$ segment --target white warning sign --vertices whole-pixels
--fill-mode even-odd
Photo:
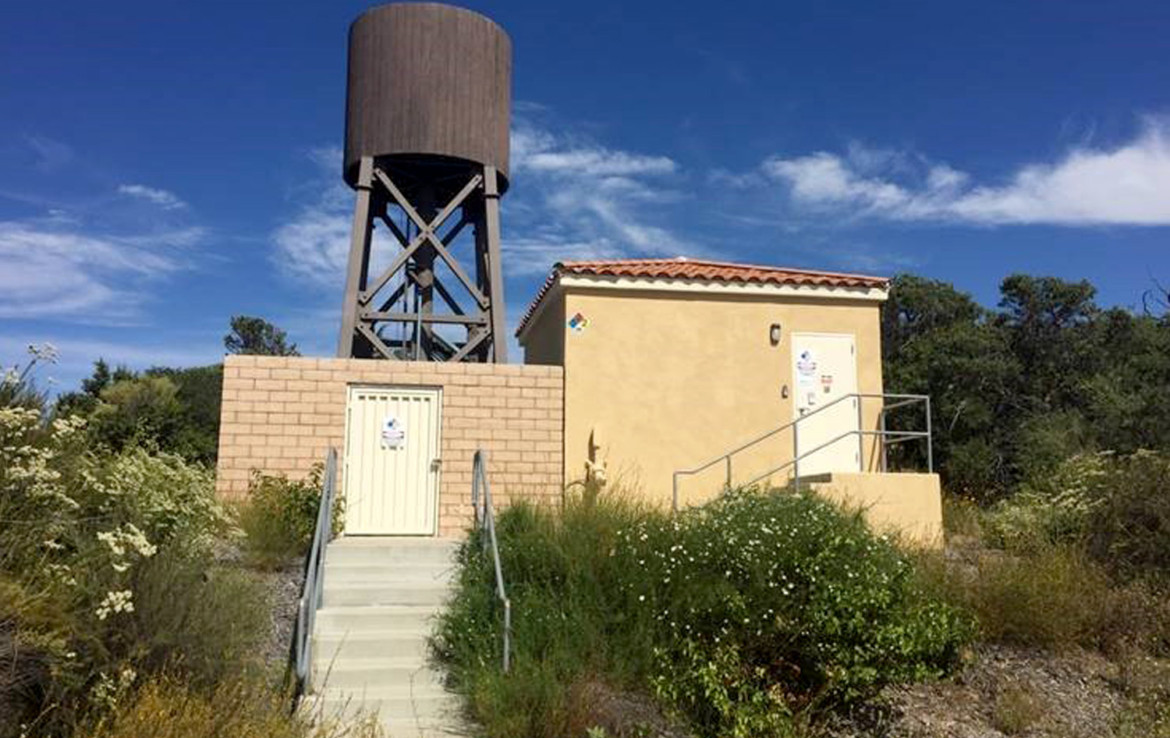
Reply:
[[[381,432],[381,443],[383,448],[390,449],[396,449],[404,445],[406,432],[404,425],[397,417],[390,415],[383,420]]]
[[[817,363],[811,350],[806,349],[801,352],[796,363],[797,376],[797,380],[800,385],[813,385],[816,381]]]

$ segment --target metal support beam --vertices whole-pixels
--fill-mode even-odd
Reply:
[[[372,157],[363,157],[360,161],[358,179],[356,185],[355,207],[351,233],[351,241],[337,356],[344,358],[354,356],[354,342],[357,323],[358,295],[364,290],[368,270],[373,223],[370,217],[374,167]]]
[[[424,323],[431,323],[461,325],[478,325],[487,326],[488,318],[485,314],[469,315],[456,315],[432,313],[415,313],[376,311],[371,311],[360,312],[361,318],[365,321],[410,322],[420,321]]]
[[[424,167],[384,159],[364,159],[359,171],[339,355],[441,361],[505,362],[507,358],[506,317],[500,252],[499,177],[494,167],[454,167],[433,162]],[[369,274],[374,220],[381,219],[397,251],[379,274]],[[473,274],[469,274],[456,256],[469,240]],[[460,239],[467,225],[473,225],[474,237]]]
[[[496,168],[487,165],[484,169],[484,219],[486,234],[486,256],[490,305],[493,359],[495,363],[507,363],[506,317],[505,312],[504,287],[501,260],[501,239],[499,209],[499,194]]]

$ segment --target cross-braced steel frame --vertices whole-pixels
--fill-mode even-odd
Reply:
[[[499,185],[495,167],[445,162],[382,165],[370,156],[360,160],[338,357],[506,363],[505,312],[500,254]],[[380,221],[401,248],[386,268],[375,274],[370,273],[374,222]],[[452,242],[469,226],[474,230],[474,279],[452,254]],[[459,285],[459,298],[440,280],[435,268],[440,260]],[[447,309],[436,313],[436,296]]]

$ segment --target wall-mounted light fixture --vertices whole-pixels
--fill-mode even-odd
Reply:
[[[780,344],[782,337],[782,328],[780,323],[774,323],[770,325],[769,336],[772,345],[775,346]]]

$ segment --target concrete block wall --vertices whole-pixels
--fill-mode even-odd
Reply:
[[[343,459],[347,388],[351,384],[442,388],[441,453],[443,460],[439,496],[439,535],[458,536],[471,524],[470,488],[473,453],[480,447],[488,452],[490,481],[497,508],[518,497],[558,502],[563,480],[564,385],[563,368],[554,366],[463,364],[299,357],[228,356],[225,360],[216,490],[223,499],[245,498],[251,470],[302,477],[334,446]]]

